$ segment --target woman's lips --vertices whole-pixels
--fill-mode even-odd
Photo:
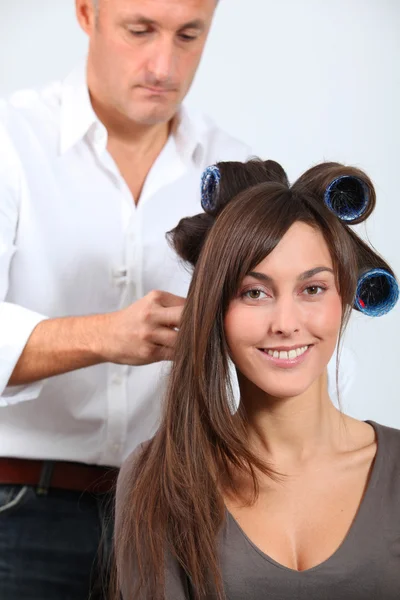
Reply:
[[[298,346],[298,347],[286,350],[277,350],[265,348],[257,348],[263,357],[273,365],[279,368],[292,368],[301,364],[305,361],[313,347],[313,345],[309,345],[307,346]],[[294,357],[294,351],[296,354]]]

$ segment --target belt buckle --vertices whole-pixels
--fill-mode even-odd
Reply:
[[[36,486],[36,491],[37,495],[42,496],[47,496],[49,490],[51,486],[51,481],[53,474],[55,463],[54,461],[43,461],[43,465],[42,468],[39,482],[37,488]]]

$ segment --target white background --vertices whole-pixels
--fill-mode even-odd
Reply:
[[[292,180],[312,164],[323,160],[336,160],[359,166],[367,171],[376,185],[378,201],[375,213],[361,230],[400,275],[399,229],[400,212],[400,0],[221,0],[207,49],[194,86],[188,98],[189,103],[207,112],[229,132],[251,144],[255,154],[280,161]],[[7,94],[15,89],[39,84],[65,75],[86,52],[86,40],[75,21],[73,0],[0,0],[0,94]],[[344,403],[344,410],[360,418],[369,418],[400,428],[400,397],[397,378],[400,373],[398,340],[400,332],[400,306],[390,314],[377,320],[354,315],[346,339],[346,344],[356,352],[357,372],[352,392]]]

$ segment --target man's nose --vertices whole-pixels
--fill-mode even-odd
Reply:
[[[177,61],[176,50],[173,39],[168,36],[161,36],[152,43],[148,64],[148,70],[150,75],[155,83],[167,83],[173,79]]]

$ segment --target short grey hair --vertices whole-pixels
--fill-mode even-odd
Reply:
[[[96,14],[97,13],[99,8],[99,0],[93,0],[93,3]],[[218,4],[219,0],[216,0],[216,4]]]

